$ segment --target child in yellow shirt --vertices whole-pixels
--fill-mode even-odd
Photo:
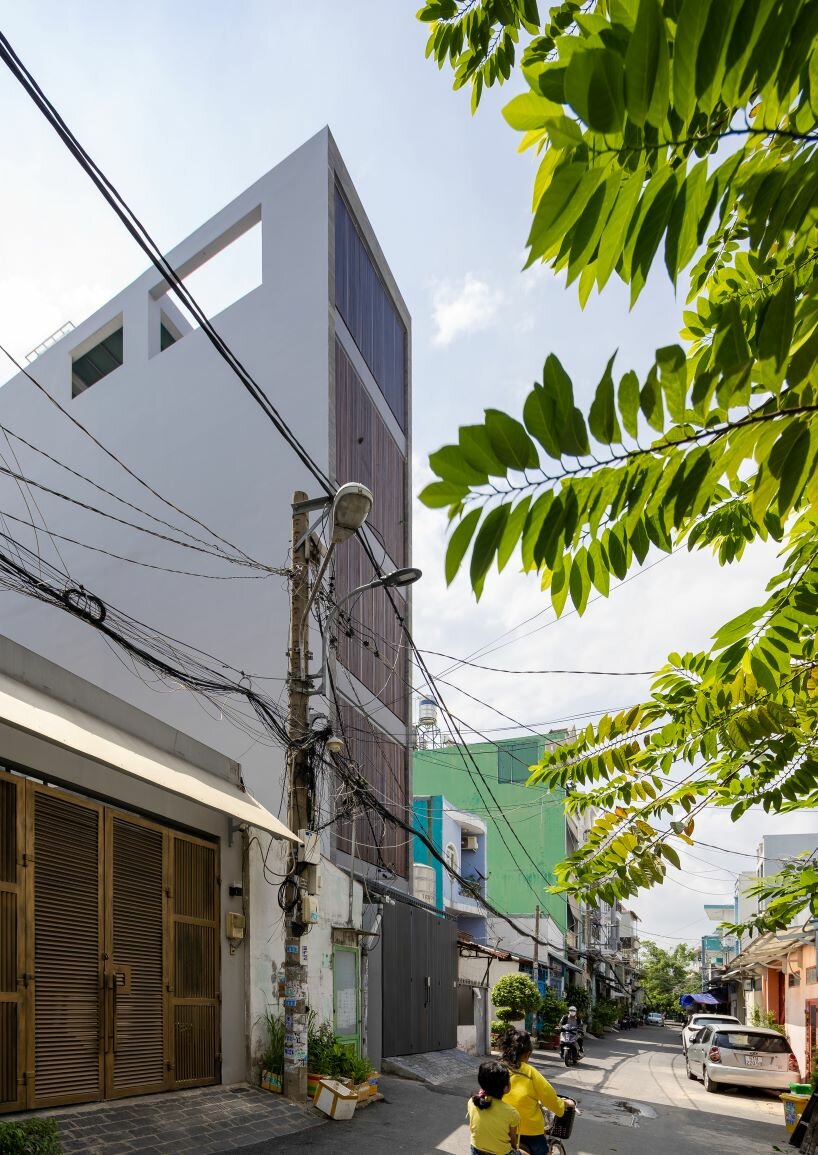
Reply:
[[[549,1155],[549,1143],[545,1133],[545,1123],[541,1106],[560,1118],[564,1114],[567,1105],[574,1105],[573,1100],[561,1098],[539,1071],[528,1062],[532,1052],[531,1038],[527,1032],[509,1028],[501,1041],[501,1053],[510,1077],[510,1086],[503,1101],[515,1108],[519,1115],[518,1141],[522,1150],[530,1155]]]
[[[468,1113],[471,1141],[471,1155],[517,1155],[517,1130],[520,1120],[519,1112],[503,1098],[510,1091],[510,1078],[508,1068],[502,1063],[495,1061],[481,1063],[478,1074],[479,1092],[468,1100]]]

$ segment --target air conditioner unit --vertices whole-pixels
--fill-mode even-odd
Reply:
[[[467,835],[463,835],[461,839],[461,850],[476,851],[478,847],[478,840],[476,835],[469,834]]]

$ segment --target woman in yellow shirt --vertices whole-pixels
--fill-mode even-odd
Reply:
[[[495,1061],[487,1061],[480,1065],[478,1076],[480,1092],[468,1100],[468,1116],[471,1140],[471,1155],[510,1155],[517,1152],[517,1130],[520,1120],[519,1112],[503,1099],[510,1089],[509,1071],[505,1064]]]
[[[518,1139],[521,1149],[532,1155],[549,1155],[549,1144],[545,1134],[545,1123],[541,1107],[560,1117],[564,1114],[567,1105],[575,1106],[573,1100],[559,1097],[551,1085],[536,1068],[530,1065],[528,1061],[533,1050],[529,1033],[509,1028],[501,1042],[501,1053],[510,1073],[510,1088],[504,1097],[504,1102],[514,1107],[520,1115]]]

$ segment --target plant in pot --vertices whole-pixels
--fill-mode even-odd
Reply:
[[[332,1026],[327,1022],[319,1023],[316,1013],[311,1012],[308,1018],[308,1094],[312,1097],[317,1089],[321,1077],[334,1075],[338,1060],[336,1050],[337,1041]]]
[[[557,996],[553,991],[548,990],[543,997],[540,1008],[540,1018],[541,1022],[540,1035],[540,1045],[549,1048],[556,1048],[559,1044],[559,1022],[567,1012],[569,1004]]]
[[[265,1042],[259,1059],[260,1075],[260,1085],[267,1090],[281,1092],[283,1087],[284,1052],[285,1032],[283,1019],[269,1008],[265,1014],[264,1020],[265,1028]]]
[[[530,977],[522,973],[514,973],[503,976],[492,989],[491,1000],[496,1010],[496,1014],[503,1030],[510,1024],[524,1020],[525,1016],[538,1010],[541,1002],[541,997],[537,986]],[[496,1038],[495,1025],[493,1021],[492,1026],[493,1038]]]

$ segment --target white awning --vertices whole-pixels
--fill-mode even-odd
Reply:
[[[225,780],[178,757],[167,753],[86,712],[0,673],[0,721],[187,799],[267,831],[276,837],[298,842],[296,835],[238,784]]]

